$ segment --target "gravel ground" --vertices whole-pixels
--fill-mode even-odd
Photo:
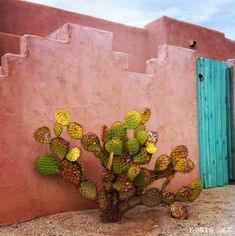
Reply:
[[[186,205],[189,212],[189,219],[181,221],[171,218],[166,207],[162,206],[155,208],[138,207],[127,213],[119,223],[105,224],[100,222],[98,210],[92,210],[69,212],[58,214],[12,225],[0,227],[0,236],[74,236],[91,236],[99,235],[122,236],[168,236],[201,235],[222,236],[235,235],[235,185],[228,185],[230,186],[203,190],[199,198],[194,202]]]

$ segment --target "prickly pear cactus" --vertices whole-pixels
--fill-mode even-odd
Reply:
[[[143,205],[149,207],[155,207],[161,204],[167,205],[172,216],[178,219],[185,219],[189,216],[187,210],[181,203],[195,200],[200,195],[200,179],[196,179],[188,186],[181,186],[175,193],[167,191],[171,181],[177,173],[188,173],[192,171],[194,167],[193,162],[187,158],[188,154],[188,149],[183,145],[176,146],[169,155],[165,154],[158,156],[155,161],[154,169],[150,170],[142,165],[148,164],[157,151],[158,132],[147,130],[145,125],[151,117],[151,112],[149,108],[146,108],[141,111],[133,110],[127,112],[124,117],[123,121],[114,122],[109,128],[104,125],[101,130],[101,137],[91,132],[84,134],[83,128],[79,123],[71,121],[71,115],[69,111],[65,109],[58,109],[55,113],[54,117],[55,121],[52,133],[49,128],[44,126],[37,129],[34,133],[34,139],[40,143],[48,144],[51,153],[40,154],[35,161],[35,166],[38,172],[45,176],[58,175],[75,186],[81,196],[87,199],[96,201],[97,205],[102,213],[101,216],[103,222],[114,222],[120,220],[123,214],[127,211],[139,205]],[[102,176],[103,186],[99,191],[94,182],[86,178],[80,158],[83,152],[93,152],[96,159],[100,161],[104,170]],[[74,146],[70,147],[70,142],[61,137],[63,131],[67,131],[67,137],[74,139],[80,143],[79,147]],[[155,181],[163,178],[165,179],[161,188],[148,188],[149,185]]]

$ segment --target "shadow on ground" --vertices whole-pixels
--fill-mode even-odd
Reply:
[[[199,198],[194,203],[185,204],[189,212],[189,219],[181,221],[171,218],[167,208],[162,206],[155,208],[138,207],[127,213],[119,223],[105,224],[100,222],[98,210],[89,210],[63,213],[41,218],[26,222],[0,227],[0,236],[7,236],[80,236],[104,235],[117,236],[171,236],[198,235],[225,236],[235,235],[235,185],[229,185],[224,187],[203,190]]]

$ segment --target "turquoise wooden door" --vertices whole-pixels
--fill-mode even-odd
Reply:
[[[200,177],[202,181],[202,187],[205,188],[227,185],[229,180],[228,167],[228,160],[230,153],[232,156],[231,145],[231,137],[228,135],[231,131],[228,122],[231,126],[231,116],[233,115],[227,113],[228,109],[231,109],[231,103],[228,104],[228,90],[231,83],[228,82],[232,76],[231,70],[227,67],[225,61],[214,60],[206,58],[197,58],[197,82],[198,116],[198,129],[199,151],[199,159]]]

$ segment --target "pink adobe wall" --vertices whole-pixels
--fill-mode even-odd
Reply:
[[[14,53],[18,54],[20,51],[20,47],[19,49],[20,43],[20,36],[10,34],[6,33],[0,32],[0,58],[6,53]]]
[[[197,41],[196,55],[200,56],[223,60],[231,59],[235,57],[235,42],[224,37],[223,33],[203,27],[174,19],[164,16],[146,25],[144,29],[125,25],[93,17],[67,11],[28,2],[13,0],[0,0],[0,32],[3,32],[20,36],[27,34],[42,36],[46,36],[57,29],[62,25],[69,22],[96,28],[113,32],[113,50],[123,52],[129,54],[129,67],[131,71],[139,72],[143,73],[145,69],[145,61],[149,59],[157,56],[158,46],[165,44],[189,48],[189,43],[192,39]],[[20,46],[13,44],[13,49]]]
[[[162,42],[169,45],[173,45],[182,47],[189,48],[190,41],[194,40],[197,41],[196,52],[196,56],[207,57],[220,60],[227,60],[235,57],[235,41],[225,38],[224,33],[223,33],[210,29],[192,24],[174,19],[165,16],[152,22],[145,26],[148,33],[147,57],[151,58],[156,56],[156,51],[158,46],[162,44]]]
[[[130,70],[138,72],[144,72],[145,67],[146,49],[145,51],[146,43],[146,31],[143,29],[120,24],[97,18],[63,10],[41,5],[17,0],[0,0],[0,32],[4,32],[21,36],[25,34],[29,34],[41,36],[46,36],[66,23],[74,23],[108,31],[113,32],[114,36],[113,41],[113,50],[120,51],[129,54],[129,62]]]
[[[54,111],[60,107],[65,107],[71,111],[73,119],[83,124],[85,132],[94,131],[98,133],[102,124],[110,125],[115,121],[123,119],[123,115],[130,109],[141,109],[149,106],[152,110],[152,118],[147,128],[157,128],[160,136],[157,155],[168,153],[175,145],[184,144],[189,148],[189,156],[195,163],[195,170],[184,178],[179,173],[171,186],[172,191],[180,186],[189,183],[198,173],[197,121],[195,79],[195,51],[177,47],[164,45],[160,47],[158,57],[147,62],[147,75],[129,71],[128,54],[112,51],[113,33],[77,25],[70,24],[64,26],[48,38],[44,38],[27,35],[22,38],[20,55],[6,54],[2,57],[2,72],[0,84],[0,155],[1,159],[0,192],[0,210],[0,224],[9,224],[57,212],[95,207],[89,201],[82,199],[74,188],[58,177],[42,177],[34,170],[34,162],[37,154],[49,151],[47,146],[35,142],[32,137],[33,130],[42,125],[47,125],[52,128]],[[83,151],[83,160],[86,175],[100,186],[101,167],[97,159],[89,153]],[[154,159],[148,166],[153,167]]]

